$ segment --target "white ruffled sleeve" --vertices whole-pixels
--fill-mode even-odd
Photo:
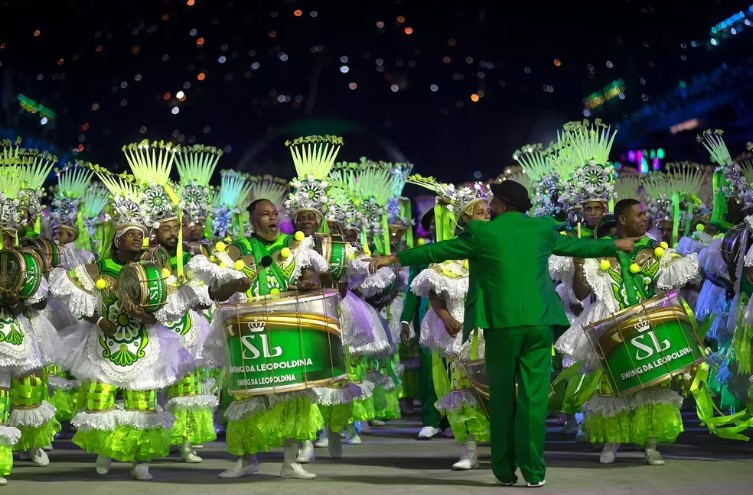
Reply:
[[[550,275],[553,281],[568,281],[572,283],[574,267],[573,262],[571,257],[566,257],[555,255],[551,255],[548,261]]]
[[[413,292],[420,297],[428,297],[430,292],[433,292],[449,299],[463,300],[468,292],[468,277],[451,278],[443,275],[431,267],[421,271],[413,280],[410,287]]]
[[[94,283],[86,269],[86,265],[81,265],[68,272],[60,267],[54,268],[50,274],[49,281],[50,292],[55,296],[67,301],[68,307],[72,314],[77,318],[93,316],[99,307],[99,295]],[[72,280],[71,276],[75,277],[77,284]]]
[[[169,323],[179,320],[188,311],[199,306],[209,307],[212,303],[208,293],[208,287],[203,284],[184,284],[172,293],[168,295],[166,303],[162,308],[155,313],[155,318],[163,323]]]
[[[232,268],[233,264],[228,257],[229,265],[226,262],[226,267],[221,267],[211,262],[206,256],[200,255],[196,255],[191,258],[186,266],[186,270],[193,272],[196,279],[200,280],[207,286],[213,289],[217,289],[226,283],[244,277],[243,273]]]
[[[49,285],[45,277],[42,277],[39,286],[33,295],[25,301],[25,305],[29,306],[40,303],[45,300],[48,296],[49,289]]]
[[[610,277],[608,273],[600,268],[600,259],[584,259],[584,273],[588,284],[592,289],[597,301],[604,303],[610,313],[616,313],[619,309],[619,305],[612,291]]]
[[[691,253],[685,256],[680,256],[674,249],[667,249],[660,260],[660,270],[657,276],[656,283],[658,288],[663,289],[667,289],[680,288],[695,279],[699,271],[699,265],[696,253]]]
[[[698,255],[699,266],[707,273],[726,278],[728,269],[727,264],[722,257],[721,248],[722,239],[714,239],[709,246],[702,250]]]
[[[312,268],[318,273],[326,272],[329,268],[328,262],[318,253],[314,249],[314,241],[312,237],[306,237],[294,251],[294,260],[295,266],[290,280],[298,280],[301,276],[303,268]]]
[[[374,274],[367,277],[360,285],[353,287],[360,291],[364,298],[369,298],[382,293],[391,284],[396,281],[396,275],[394,270],[389,267],[382,267]]]

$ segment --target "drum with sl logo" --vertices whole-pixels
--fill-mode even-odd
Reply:
[[[673,290],[664,295],[655,297],[616,313],[605,319],[590,324],[583,329],[601,364],[603,371],[616,395],[624,395],[655,386],[672,377],[689,371],[706,358],[706,354],[698,336],[697,324],[691,310],[677,292]]]
[[[121,268],[118,278],[119,299],[123,300],[127,297],[135,304],[150,312],[156,312],[164,306],[167,300],[168,289],[163,270],[156,263],[141,261],[143,262],[130,263]]]
[[[317,234],[319,239],[316,240],[321,242],[321,252],[322,256],[329,264],[329,271],[335,281],[339,281],[345,273],[347,262],[345,243],[341,236],[328,234]]]
[[[331,385],[348,379],[344,355],[338,315],[339,294],[336,290],[326,289],[308,293],[286,292],[274,295],[257,297],[240,304],[226,303],[219,306],[220,316],[225,333],[227,358],[226,363],[229,392],[237,396],[249,396],[287,392]]]
[[[43,262],[41,256],[35,251],[31,249],[5,249],[0,251],[0,286],[10,292],[14,292],[18,294],[19,299],[23,300],[28,299],[34,295],[40,286],[43,275]]]
[[[60,266],[60,257],[59,248],[56,242],[51,239],[43,237],[37,237],[33,238],[25,238],[20,240],[19,242],[22,247],[32,249],[38,252],[43,259],[42,260],[44,264],[43,269],[45,275],[49,274],[51,269]]]

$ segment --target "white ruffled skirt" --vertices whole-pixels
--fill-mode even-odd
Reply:
[[[120,373],[98,352],[99,339],[103,334],[95,325],[85,321],[65,329],[61,333],[63,344],[69,352],[61,364],[68,369],[77,380],[97,380],[121,388],[132,390],[150,390],[164,388],[174,383],[188,372],[195,368],[195,362],[191,355],[185,348],[178,334],[161,325],[147,325],[150,349],[147,350],[146,365]]]

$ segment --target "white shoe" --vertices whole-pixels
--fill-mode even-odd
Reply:
[[[195,444],[197,445],[192,445],[193,449],[203,449],[204,447],[204,445],[202,444]]]
[[[1,476],[0,477],[0,486],[6,486],[8,483],[7,479]]]
[[[479,465],[478,461],[474,462],[470,459],[464,456],[460,460],[453,464],[452,469],[455,470],[470,470],[478,467]]]
[[[149,463],[134,463],[131,468],[130,475],[132,479],[136,480],[145,481],[149,481],[153,479],[153,476],[149,472]]]
[[[426,440],[430,439],[440,433],[440,429],[433,427],[427,426],[422,428],[418,434],[417,438],[420,440]]]
[[[219,474],[219,477],[225,479],[234,478],[238,478],[253,474],[259,471],[259,465],[256,456],[244,455],[236,461],[233,467]]]
[[[299,453],[296,462],[302,464],[306,464],[314,461],[315,459],[313,444],[311,441],[305,441],[303,448]]]
[[[600,464],[613,464],[616,460],[616,454],[619,444],[611,443],[606,443],[601,453],[600,458]]]
[[[314,447],[321,448],[327,448],[329,445],[329,441],[327,429],[326,429],[322,431],[322,432],[319,439],[315,442],[314,443]]]
[[[181,458],[184,462],[189,463],[202,463],[202,458],[197,455],[193,449],[190,443],[187,442],[182,445],[180,450],[181,454]]]
[[[528,482],[526,486],[531,488],[535,488],[544,486],[546,482],[544,481],[546,480],[543,480],[539,482]]]
[[[39,448],[31,448],[28,452],[31,462],[35,465],[40,467],[44,467],[49,465],[49,459],[47,455],[43,449]]]
[[[280,475],[281,478],[294,479],[301,479],[308,480],[316,478],[316,474],[311,473],[307,471],[298,463],[290,463],[292,464],[283,465]]]
[[[102,455],[98,455],[96,462],[96,472],[101,475],[107,475],[111,469],[112,463],[112,459],[108,457]]]
[[[370,426],[375,427],[382,427],[386,426],[386,422],[381,420],[375,419],[373,419],[368,422]]]
[[[328,447],[329,453],[332,458],[338,459],[342,458],[342,440],[339,434],[334,434],[330,436],[332,436],[332,440],[328,442]]]
[[[465,443],[465,451],[462,455],[459,461],[452,465],[452,470],[468,470],[476,468],[479,466],[477,451],[477,444],[471,435],[469,435],[469,439]]]
[[[348,445],[361,445],[361,439],[356,432],[356,430],[351,424],[345,431],[345,443]]]
[[[654,466],[660,466],[665,464],[665,462],[658,451],[654,448],[645,448],[645,458],[648,464]]]

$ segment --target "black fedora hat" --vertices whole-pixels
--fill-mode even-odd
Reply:
[[[491,189],[493,196],[507,203],[512,206],[519,208],[524,211],[527,211],[531,209],[532,205],[528,192],[525,186],[513,180],[506,180],[500,183],[495,183],[491,185]]]

